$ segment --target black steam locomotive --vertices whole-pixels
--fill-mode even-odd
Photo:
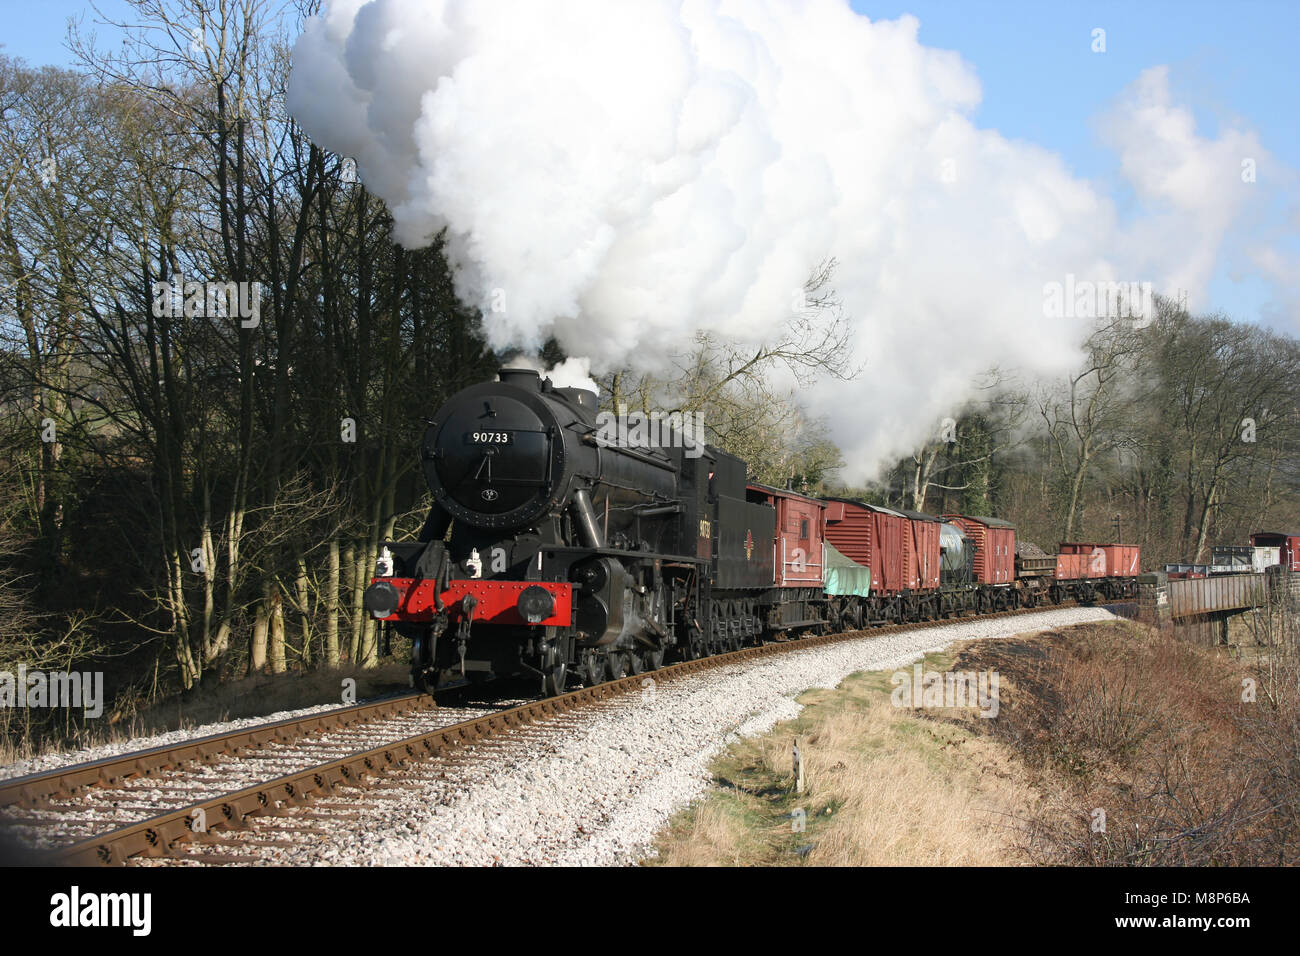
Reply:
[[[539,677],[545,694],[561,694],[572,679],[592,684],[659,667],[670,652],[688,659],[736,648],[766,632],[822,626],[821,588],[776,591],[773,586],[775,510],[747,499],[745,462],[669,427],[648,443],[609,442],[598,422],[596,395],[588,390],[555,387],[532,370],[505,369],[499,380],[466,388],[437,411],[421,443],[424,472],[435,501],[417,541],[384,543],[376,577],[364,596],[366,609],[412,639],[412,676],[425,689],[453,680],[527,674]]]

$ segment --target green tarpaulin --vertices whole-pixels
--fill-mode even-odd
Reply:
[[[857,563],[840,552],[830,542],[824,543],[825,593],[838,596],[849,595],[869,597],[871,577],[870,569]]]

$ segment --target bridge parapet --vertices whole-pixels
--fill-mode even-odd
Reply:
[[[1169,582],[1166,574],[1160,570],[1138,575],[1138,620],[1152,625],[1162,630],[1166,630],[1172,627],[1172,619],[1168,589]]]
[[[1223,612],[1240,611],[1263,606],[1268,598],[1267,574],[1261,573],[1219,575],[1202,578],[1175,579],[1166,583],[1171,616],[1174,620]]]

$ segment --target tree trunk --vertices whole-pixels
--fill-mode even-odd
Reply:
[[[250,641],[249,666],[249,675],[261,673],[265,670],[267,659],[268,632],[270,605],[271,583],[268,579],[263,585],[263,596],[256,606],[254,625]]]
[[[1064,540],[1073,541],[1079,503],[1090,458],[1085,451],[1081,448],[1080,457],[1071,482],[1071,495],[1067,511],[1064,535]]]
[[[200,635],[200,644],[205,662],[211,661],[216,655],[214,632],[215,602],[215,585],[216,563],[211,527],[211,487],[205,482],[203,486],[203,523],[200,540],[201,552],[203,560],[203,606]]]
[[[361,663],[361,644],[365,614],[362,601],[364,591],[366,552],[364,547],[359,550],[350,545],[346,553],[351,589],[349,608],[351,624],[348,660],[354,663]]]
[[[295,583],[295,589],[300,623],[301,659],[304,667],[309,666],[311,662],[311,635],[309,597],[306,563],[299,550],[300,554],[297,560],[297,573]]]
[[[325,652],[326,664],[332,668],[339,664],[339,627],[340,553],[338,538],[332,538],[329,543],[329,555],[328,586],[325,599],[326,609],[326,635]]]
[[[1218,482],[1216,478],[1211,484],[1199,522],[1196,548],[1193,558],[1193,563],[1199,563],[1205,550],[1213,513],[1217,502]]]
[[[183,688],[189,689],[201,678],[201,665],[195,659],[190,641],[190,622],[183,589],[184,579],[184,567],[180,553],[173,549],[169,561],[169,599],[180,679]]]
[[[286,671],[285,628],[283,606],[283,596],[278,581],[272,584],[270,601],[271,605],[270,614],[269,664],[272,674],[281,674]]]
[[[356,662],[365,667],[374,667],[377,663],[377,650],[374,621],[364,610],[363,599],[365,586],[368,582],[368,569],[374,566],[377,559],[377,539],[360,551],[355,574],[353,601],[354,625],[354,639],[357,650]]]
[[[911,502],[911,509],[917,511],[924,511],[934,465],[941,448],[936,445],[927,450],[923,449],[912,457],[914,462]]]

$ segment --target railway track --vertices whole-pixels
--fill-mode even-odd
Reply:
[[[45,772],[0,780],[0,807],[37,807],[51,800],[68,798],[91,787],[117,787],[127,780],[190,764],[210,762],[218,756],[234,754],[246,748],[260,748],[272,743],[285,743],[327,730],[351,726],[415,709],[429,709],[436,706],[432,698],[422,694],[409,694],[236,730],[115,756]]]
[[[439,707],[429,695],[409,694],[202,737],[39,773],[0,781],[0,855],[28,860],[104,832],[127,829],[134,823],[179,809],[194,810],[210,798],[345,755],[493,711],[490,707]],[[200,812],[190,824],[200,834],[207,823]]]
[[[364,799],[384,799],[384,789],[419,786],[419,767],[543,725],[560,725],[566,716],[678,678],[759,658],[903,631],[947,626],[961,619],[941,619],[776,642],[705,658],[494,711],[482,708],[439,708],[428,695],[411,695],[274,723],[0,782],[0,834],[23,835],[22,844],[37,851],[32,861],[60,865],[115,865],[170,860],[206,864],[260,863],[259,851],[289,845],[277,837],[328,832],[320,824],[346,823]],[[1040,613],[1045,608],[1027,608],[980,615],[984,620]]]

